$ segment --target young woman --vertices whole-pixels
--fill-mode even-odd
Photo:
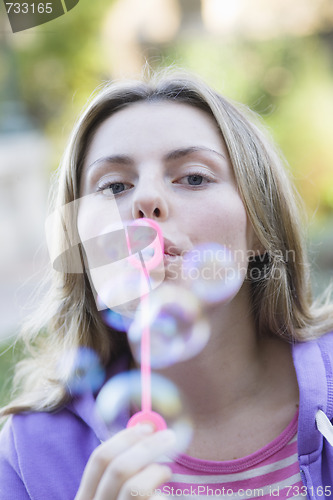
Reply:
[[[128,500],[134,496],[149,498],[164,496],[246,498],[267,497],[321,498],[333,495],[333,460],[331,420],[333,416],[333,362],[332,307],[315,308],[311,298],[309,272],[295,197],[280,157],[251,114],[234,105],[191,76],[168,76],[148,81],[110,84],[103,87],[87,106],[75,128],[57,179],[57,194],[53,207],[69,207],[77,237],[72,246],[76,253],[52,272],[52,286],[38,314],[26,327],[23,335],[32,355],[18,365],[16,376],[22,391],[1,413],[10,417],[1,434],[0,461],[0,499]],[[95,350],[109,374],[117,372],[120,359],[132,360],[126,336],[103,323],[95,300],[99,287],[97,275],[90,272],[89,237],[98,235],[108,223],[115,223],[118,216],[123,222],[146,218],[157,222],[163,234],[165,249],[165,282],[172,281],[175,262],[179,272],[184,254],[206,242],[222,244],[236,254],[242,272],[241,281],[228,300],[209,305],[210,338],[205,348],[194,357],[161,370],[181,389],[193,426],[193,437],[184,454],[160,461],[176,444],[172,430],[157,431],[148,423],[128,428],[110,438],[95,411],[95,394],[88,392],[73,398],[66,390],[66,378],[59,368],[65,351],[83,346]],[[62,228],[54,237],[60,248],[68,249],[68,235]]]

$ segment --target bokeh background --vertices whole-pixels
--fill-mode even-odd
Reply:
[[[0,6],[0,339],[0,405],[6,401],[15,357],[12,346],[22,320],[31,311],[31,297],[40,280],[47,257],[44,239],[44,225],[49,180],[61,157],[68,136],[80,109],[94,89],[105,80],[139,76],[149,67],[155,69],[171,66],[188,69],[198,74],[226,96],[246,104],[261,115],[287,158],[296,184],[304,200],[310,257],[313,267],[313,289],[317,296],[333,277],[333,0],[180,0],[80,0],[77,6],[65,15],[44,25],[13,34],[2,2]]]

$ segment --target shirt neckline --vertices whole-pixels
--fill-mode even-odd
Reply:
[[[193,470],[201,472],[226,473],[239,472],[254,466],[278,452],[296,435],[298,423],[298,409],[291,421],[281,434],[272,441],[260,449],[249,455],[238,459],[225,461],[214,461],[199,459],[184,454],[180,454],[173,460],[176,462]]]

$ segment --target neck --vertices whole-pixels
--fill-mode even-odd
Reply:
[[[211,331],[211,337],[207,345],[199,355],[187,361],[173,365],[160,372],[174,381],[183,394],[185,404],[196,429],[211,427],[218,422],[222,424],[234,419],[235,415],[246,415],[251,408],[262,406],[278,409],[287,400],[297,400],[297,384],[289,382],[296,380],[289,345],[280,339],[266,336],[259,338],[250,309],[248,287],[244,286],[235,299],[228,304],[212,308],[208,314]],[[287,394],[278,390],[284,383],[285,387],[291,387]]]

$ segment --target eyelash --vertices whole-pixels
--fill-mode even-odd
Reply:
[[[198,170],[187,174],[179,179],[180,180],[194,176],[202,177],[202,179],[208,183],[213,181],[213,179],[204,172]],[[126,187],[126,183],[120,181],[114,182],[110,182],[106,181],[106,182],[98,187],[97,191],[99,192],[103,192],[103,191],[111,188],[111,186],[118,184],[124,184]],[[188,186],[201,186],[204,184],[188,184]],[[125,188],[124,190],[118,193],[114,193],[114,195],[119,195],[125,192],[126,190]]]
[[[207,173],[199,170],[198,171],[194,171],[189,173],[181,178],[182,179],[194,176],[202,177],[205,182],[206,180],[206,183],[213,182],[213,180],[209,175],[208,177]],[[190,186],[196,186],[195,184],[191,185],[192,184],[187,184]],[[197,184],[198,187],[204,185],[202,184]]]
[[[103,184],[99,186],[98,186],[97,190],[98,192],[102,192],[106,190],[111,188],[111,186],[118,184],[123,184],[126,186],[127,183],[121,182],[122,181],[112,182],[108,182],[108,181]],[[124,190],[119,193],[115,193],[113,194],[118,195],[126,191]]]

